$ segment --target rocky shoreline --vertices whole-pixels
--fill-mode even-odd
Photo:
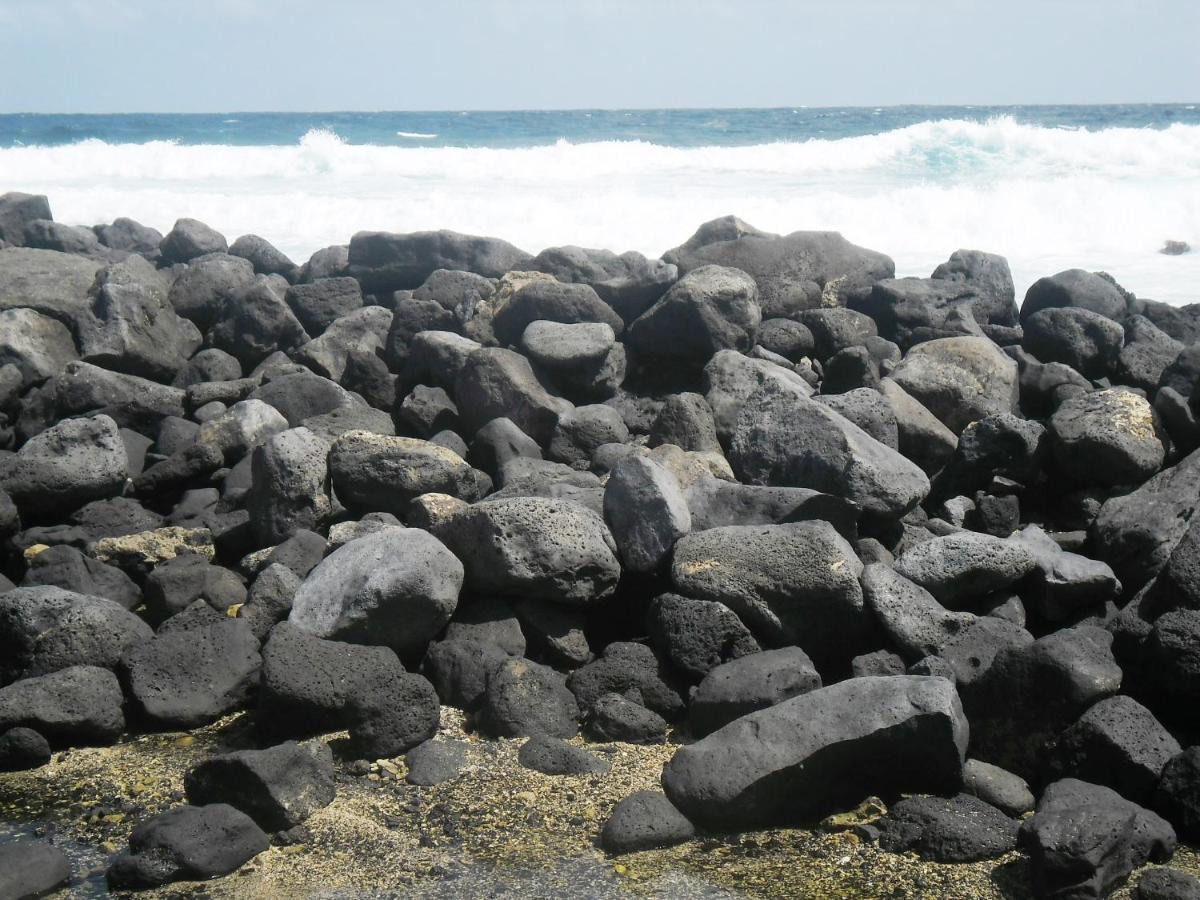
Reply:
[[[5,193],[0,203],[0,774],[0,898],[134,892],[218,896],[797,896],[1198,897],[1200,821],[1200,528],[1189,521],[1200,503],[1200,310],[1135,298],[1106,274],[1072,270],[1038,280],[1019,304],[1003,257],[958,250],[928,278],[895,278],[891,259],[832,233],[765,234],[731,216],[708,223],[662,259],[561,246],[532,256],[500,240],[446,232],[362,233],[297,265],[256,235],[228,242],[205,224],[183,218],[166,236],[126,219],[90,229],[54,223],[46,197]]]

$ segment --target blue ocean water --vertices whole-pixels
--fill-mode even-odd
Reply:
[[[252,231],[299,260],[360,230],[404,231],[441,228],[503,237],[532,252],[563,243],[658,255],[685,240],[702,221],[732,213],[767,231],[830,229],[894,257],[900,275],[925,275],[957,248],[979,248],[1008,256],[1020,292],[1039,276],[1074,267],[1108,271],[1137,295],[1179,303],[1200,301],[1200,253],[1170,258],[1157,252],[1170,239],[1200,247],[1200,107],[1200,103],[1160,105],[626,110],[64,115],[0,115],[0,189],[46,193],[59,220],[88,225],[127,215],[166,232],[179,216],[199,217],[232,238]]]
[[[958,120],[982,123],[1000,117],[1010,117],[1018,123],[1048,128],[1165,128],[1175,123],[1200,125],[1200,104],[1133,104],[1093,106],[935,106],[724,109],[384,112],[51,115],[28,114],[0,115],[0,147],[62,145],[90,139],[113,143],[172,141],[187,145],[269,146],[295,144],[314,129],[335,133],[347,143],[386,146],[524,148],[559,142],[640,141],[669,147],[738,146],[815,139],[830,140],[883,133],[929,121]]]

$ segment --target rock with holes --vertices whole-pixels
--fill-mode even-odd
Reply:
[[[318,637],[388,646],[402,656],[420,655],[453,614],[463,582],[463,566],[437,538],[422,530],[390,527],[349,542],[325,558],[302,583],[294,599],[289,621],[295,626]]]
[[[209,757],[190,770],[183,781],[188,800],[194,807],[223,802],[249,815],[261,828],[270,833],[294,827],[331,802],[335,795],[333,757],[328,745],[322,742],[302,744],[291,741],[261,750],[241,750]]]
[[[671,577],[677,591],[687,595],[721,603],[733,610],[761,638],[772,645],[797,644],[817,660],[853,655],[857,646],[864,640],[869,623],[858,578],[863,566],[849,544],[826,522],[799,522],[772,526],[730,526],[692,533],[679,540],[672,560]]]
[[[478,593],[532,597],[580,606],[597,602],[614,592],[621,572],[613,539],[600,516],[577,503],[540,497],[514,497],[479,502],[461,511],[441,534],[464,565],[467,587]]]
[[[1036,814],[1021,825],[1018,843],[1030,856],[1034,892],[1037,896],[1095,898],[1106,897],[1113,887],[1133,870],[1150,861],[1163,862],[1170,858],[1176,848],[1176,836],[1170,825],[1158,815],[1127,800],[1109,788],[1067,777],[1046,787],[1039,801]]]

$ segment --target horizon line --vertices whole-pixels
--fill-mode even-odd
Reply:
[[[646,112],[771,111],[809,109],[816,110],[847,109],[861,110],[950,108],[965,109],[985,108],[996,109],[1010,108],[1041,109],[1052,107],[1075,107],[1090,108],[1124,106],[1183,106],[1200,104],[1200,100],[1172,100],[1168,101],[1115,101],[1072,103],[1039,102],[1035,103],[906,103],[878,104],[793,104],[762,106],[591,106],[570,107],[401,109],[310,109],[172,111],[168,110],[110,110],[101,112],[24,110],[0,112],[0,116],[94,116],[135,115],[153,116],[272,115],[420,114],[492,114],[517,113],[620,112]]]

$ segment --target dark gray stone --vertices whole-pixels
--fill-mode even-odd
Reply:
[[[658,714],[669,721],[677,720],[685,710],[685,688],[666,660],[645,645],[629,642],[614,642],[605,647],[602,656],[570,674],[566,683],[582,710],[590,710],[604,694],[617,694]]]
[[[1124,295],[1115,283],[1097,273],[1091,273],[1078,269],[1071,269],[1040,279],[1029,288],[1021,306],[1020,315],[1022,323],[1041,310],[1051,308],[1075,308],[1087,310],[1114,320],[1123,319],[1129,309]]]
[[[20,587],[0,595],[0,685],[22,678],[46,674],[75,666],[93,666],[114,669],[126,651],[137,644],[152,638],[154,632],[138,616],[116,603],[101,597],[81,594],[53,586]]]
[[[261,661],[259,643],[244,620],[228,619],[205,627],[167,632],[131,648],[124,661],[130,696],[141,714],[157,727],[191,728],[205,724],[247,704],[258,686]]]
[[[690,840],[695,834],[695,828],[660,791],[644,790],[627,797],[617,805],[603,827],[600,839],[602,847],[610,854],[614,855],[673,846]]]
[[[901,792],[954,792],[961,784],[968,725],[952,684],[942,678],[903,676],[855,678],[807,693],[738,719],[695,743],[680,748],[664,769],[662,781],[668,797],[692,822],[723,831],[814,821],[838,809],[851,808],[869,795],[889,796]]]
[[[758,643],[738,617],[723,604],[706,600],[697,600],[675,594],[663,594],[652,600],[647,616],[647,627],[651,640],[684,675],[699,681],[715,668],[728,661],[760,652]]]
[[[130,848],[115,859],[108,870],[107,879],[110,887],[120,889],[140,889],[156,887],[178,880],[200,881],[229,874],[271,846],[269,838],[246,814],[226,804],[215,804],[207,806],[185,806],[159,814],[135,827],[130,836]]]
[[[972,603],[990,593],[1010,587],[1025,578],[1037,565],[1034,556],[1024,544],[975,532],[960,532],[929,539],[907,550],[898,557],[895,566],[896,572],[923,587],[942,603],[953,606]]]
[[[359,232],[352,237],[349,247],[349,271],[367,293],[389,293],[396,290],[418,289],[434,271],[441,269],[472,272],[490,278],[498,277],[509,271],[521,270],[532,261],[530,255],[499,239],[469,235],[444,230],[398,234],[382,232]]]
[[[417,529],[388,528],[350,542],[329,555],[309,574],[296,593],[288,621],[315,636],[388,646],[402,656],[419,656],[433,637],[446,625],[455,609],[463,582],[463,567],[434,536]]]
[[[794,311],[834,305],[845,305],[850,299],[864,295],[877,280],[894,277],[894,264],[888,256],[853,245],[837,232],[796,232],[782,237],[765,234],[748,225],[712,227],[716,223],[706,223],[692,240],[664,255],[664,261],[677,264],[682,274],[708,264],[735,267],[750,274],[757,283],[764,313],[769,317],[789,317]]]
[[[668,723],[661,716],[639,704],[627,699],[619,694],[610,693],[602,695],[592,704],[585,717],[584,732],[590,740],[601,742],[617,741],[634,744],[660,744],[666,742]]]
[[[964,776],[963,791],[978,798],[1012,817],[1020,817],[1034,809],[1035,799],[1027,783],[1018,776],[992,764],[969,758],[964,765]]]
[[[697,737],[703,737],[745,715],[775,705],[798,695],[821,687],[821,679],[808,656],[796,646],[746,655],[724,663],[712,669],[692,694],[689,704],[689,730]]]
[[[331,802],[335,795],[333,757],[328,745],[320,741],[304,744],[289,741],[263,750],[241,750],[209,757],[190,770],[183,781],[188,801],[195,807],[224,802],[250,816],[265,832],[272,833],[294,827]]]
[[[467,588],[478,593],[522,596],[556,601],[577,606],[588,605],[609,596],[615,589],[621,573],[614,541],[599,515],[575,503],[538,497],[517,497],[478,502],[457,515],[442,536],[463,563]]]
[[[1034,893],[1040,897],[1068,896],[1082,898],[1105,897],[1121,879],[1148,861],[1163,862],[1170,858],[1176,848],[1176,836],[1168,823],[1155,814],[1123,798],[1111,789],[1074,779],[1063,779],[1048,786],[1039,801],[1036,814],[1021,825],[1018,844],[1030,855]]]
[[[606,773],[609,769],[609,764],[596,755],[584,749],[570,745],[561,739],[545,735],[535,735],[527,739],[518,752],[518,762],[525,767],[549,775],[593,775]]]
[[[17,726],[10,728],[0,733],[0,772],[20,771],[38,768],[51,761],[51,748],[46,739],[38,732],[30,728]]]
[[[579,709],[576,698],[568,688],[562,676],[550,668],[528,660],[509,658],[493,671],[489,678],[478,719],[481,730],[495,737],[514,737],[538,735],[566,738],[574,736],[579,728]]]
[[[1125,338],[1124,330],[1119,323],[1101,314],[1082,308],[1045,308],[1024,319],[1022,347],[1040,361],[1046,363],[1056,362],[1065,364],[1089,378],[1101,378],[1114,373]]]
[[[0,689],[0,733],[15,727],[30,728],[43,735],[54,747],[81,743],[110,744],[124,732],[123,697],[117,677],[109,670],[92,666],[76,666],[49,674],[23,679]]]
[[[747,623],[753,632],[770,645],[797,644],[820,662],[831,657],[851,656],[864,638],[869,622],[858,577],[863,569],[851,546],[826,522],[801,522],[774,526],[736,526],[711,529],[686,536],[677,543],[671,570],[672,582],[680,593],[725,604]]]
[[[14,900],[25,900],[46,895],[66,885],[71,877],[71,865],[67,856],[59,849],[44,843],[32,841],[17,841],[0,848],[0,896]],[[9,195],[0,196],[0,203]]]
[[[673,361],[702,367],[718,351],[728,349],[746,351],[753,346],[762,315],[759,305],[759,291],[752,278],[743,271],[717,266],[702,266],[690,272],[673,285],[665,295],[630,325],[626,340],[627,345],[642,360]]]
[[[430,739],[409,750],[405,757],[405,762],[407,767],[406,782],[420,786],[433,786],[453,780],[461,774],[467,763],[467,743],[462,741],[440,741]]]
[[[1099,701],[1053,741],[1046,762],[1049,779],[1072,777],[1113,788],[1129,800],[1148,805],[1163,769],[1169,760],[1183,749],[1148,709],[1130,697],[1118,695]]]
[[[186,263],[198,257],[211,253],[225,253],[228,248],[226,239],[212,228],[197,220],[189,218],[182,218],[176,221],[172,229],[163,239],[159,246],[160,254],[165,261],[173,263]]]
[[[923,796],[907,797],[894,804],[877,823],[880,847],[892,853],[915,852],[920,858],[942,863],[964,863],[996,858],[1014,849],[1016,845],[1018,822],[984,801],[967,794],[960,794],[950,798]]]
[[[440,703],[433,685],[424,677],[395,667],[384,672],[349,695],[346,709],[348,729],[353,748],[360,758],[374,759],[398,756],[432,738],[437,732],[440,715]]]

